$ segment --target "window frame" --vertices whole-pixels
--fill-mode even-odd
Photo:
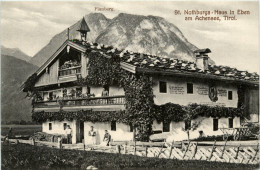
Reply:
[[[159,81],[159,93],[167,93],[167,82],[165,81]],[[162,85],[166,86],[164,88],[166,89],[162,89]]]
[[[187,83],[187,94],[193,94],[194,92],[194,90],[193,83]],[[192,89],[189,88],[189,85],[191,85]],[[189,91],[192,90],[191,92]]]

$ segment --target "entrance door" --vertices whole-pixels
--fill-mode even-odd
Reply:
[[[80,135],[79,133],[80,137],[80,141],[81,143],[84,138],[84,122],[82,121],[80,121]]]

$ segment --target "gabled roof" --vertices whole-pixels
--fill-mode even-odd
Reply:
[[[43,73],[41,72],[45,70],[47,66],[49,66],[52,61],[55,60],[59,53],[63,50],[68,46],[70,46],[82,52],[85,52],[87,48],[83,46],[81,46],[77,44],[72,42],[73,41],[66,40],[56,52],[51,56],[50,57],[36,72],[38,76],[39,74]]]
[[[227,66],[223,66],[209,65],[208,70],[204,71],[196,67],[196,63],[181,60],[172,58],[164,58],[147,54],[132,52],[125,50],[119,50],[111,46],[109,46],[95,43],[83,42],[76,40],[71,41],[67,40],[43,65],[37,72],[37,76],[50,64],[66,46],[70,46],[82,52],[90,51],[99,53],[106,57],[113,53],[117,55],[121,58],[121,67],[126,70],[135,73],[141,72],[143,73],[152,74],[152,75],[156,73],[164,75],[170,75],[192,77],[207,79],[211,79],[222,80],[233,82],[257,85],[259,84],[259,75],[256,73],[250,73],[246,71],[242,71]],[[202,52],[209,51],[207,49],[203,49]]]
[[[78,26],[77,31],[87,32],[91,31],[90,30],[84,18],[84,16],[80,22],[79,27]]]

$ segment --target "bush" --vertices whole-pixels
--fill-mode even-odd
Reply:
[[[100,169],[256,169],[260,166],[258,165],[232,164],[228,163],[216,162],[212,162],[193,160],[187,160],[185,161],[173,159],[166,159],[152,158],[140,157],[132,155],[122,155],[110,153],[94,152],[89,151],[67,150],[62,150],[44,147],[21,144],[14,145],[10,144],[2,144],[2,163],[1,165],[2,169],[33,169],[31,170],[40,169],[85,169],[89,166],[92,165]]]

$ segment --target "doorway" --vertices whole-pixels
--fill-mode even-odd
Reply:
[[[80,127],[80,134],[79,132],[80,140],[80,144],[84,139],[84,121],[80,121],[79,125]]]

